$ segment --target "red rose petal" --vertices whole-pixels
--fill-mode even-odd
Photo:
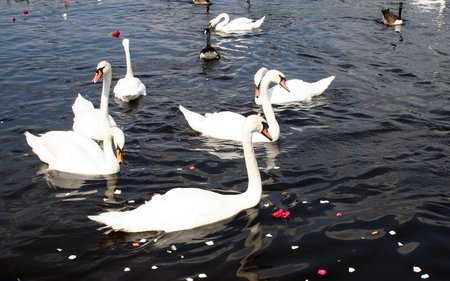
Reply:
[[[23,14],[26,15],[28,14],[28,10],[23,10]]]
[[[317,275],[318,274],[322,276],[326,275],[327,273],[328,272],[324,269],[320,269],[317,271]]]

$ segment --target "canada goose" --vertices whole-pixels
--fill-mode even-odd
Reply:
[[[398,25],[402,25],[403,23],[403,19],[402,21],[401,15],[403,4],[401,1],[398,5],[399,10],[398,12],[398,16],[396,15],[388,9],[384,9],[381,11],[383,15],[383,23],[386,25],[391,25],[389,26]]]
[[[208,60],[215,59],[220,59],[220,55],[217,50],[213,47],[211,46],[210,37],[210,32],[209,28],[205,28],[203,32],[207,37],[207,46],[201,50],[200,54],[199,55],[200,59],[210,59]]]

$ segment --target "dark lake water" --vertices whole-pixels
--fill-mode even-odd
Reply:
[[[450,47],[449,8],[446,1],[405,1],[403,13],[405,25],[397,29],[380,25],[381,8],[397,9],[388,1],[294,1],[211,0],[212,6],[194,6],[189,0],[71,1],[66,9],[61,1],[8,1],[0,1],[0,138],[2,150],[0,160],[0,280],[200,280],[299,280],[449,280],[450,246],[450,160]],[[188,125],[178,108],[179,103],[199,113],[228,110],[246,114],[262,111],[253,101],[253,75],[261,66],[282,71],[288,79],[301,79],[312,82],[331,75],[337,76],[326,92],[310,102],[274,107],[281,129],[281,137],[277,143],[257,144],[255,148],[263,182],[263,199],[259,205],[225,221],[192,230],[162,235],[153,233],[106,233],[86,217],[108,210],[127,210],[135,208],[156,193],[163,193],[174,187],[193,187],[241,193],[246,188],[247,178],[240,145],[232,142],[211,140],[198,135]],[[119,175],[103,178],[86,178],[58,173],[42,173],[43,165],[25,142],[24,131],[35,133],[71,129],[73,116],[71,106],[78,93],[99,105],[101,85],[90,83],[98,61],[108,60],[113,66],[113,84],[126,73],[121,37],[130,39],[134,74],[147,86],[147,96],[127,105],[110,97],[110,113],[126,134],[125,159]],[[244,35],[212,34],[212,43],[223,55],[219,62],[205,63],[198,60],[198,53],[206,45],[202,32],[210,20],[221,12],[253,18],[267,17],[261,29]],[[274,219],[271,214],[279,208],[291,211],[290,220]],[[119,29],[121,38],[107,35]],[[327,270],[325,275],[317,274],[320,269]]]

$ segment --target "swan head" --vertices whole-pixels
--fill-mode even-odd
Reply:
[[[129,39],[128,38],[125,38],[122,40],[122,44],[124,48],[129,48]]]
[[[110,128],[109,133],[111,137],[112,135],[113,141],[113,142],[116,152],[116,157],[119,164],[123,161],[123,149],[125,142],[125,136],[122,130],[119,128],[115,126],[114,126]]]
[[[248,133],[250,131],[251,133],[255,132],[259,132],[271,141],[272,141],[273,137],[269,134],[268,130],[269,126],[267,122],[262,116],[258,115],[251,115],[246,118],[246,121],[243,128],[244,132]]]
[[[102,62],[98,63],[94,77],[92,80],[93,83],[97,83],[100,78],[104,75],[106,74],[110,74],[112,69],[110,63],[106,61],[100,61]]]
[[[283,73],[277,70],[269,70],[264,76],[260,82],[260,86],[269,88],[268,87],[272,82],[278,84],[288,92],[290,92],[290,90],[287,85],[286,83],[286,79]],[[258,99],[260,95],[259,96],[260,91],[259,90],[257,94],[255,91],[255,95]]]
[[[268,69],[264,67],[262,67],[255,73],[254,77],[255,91],[255,97],[259,97],[260,93],[260,85],[261,81],[264,76],[268,71]]]
[[[210,21],[208,26],[209,28],[213,28],[220,22],[222,18],[227,18],[227,17],[229,18],[228,14],[224,13],[219,14],[217,17],[216,17]]]

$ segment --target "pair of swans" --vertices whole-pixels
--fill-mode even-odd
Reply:
[[[398,4],[398,15],[396,15],[388,9],[382,9],[382,14],[383,18],[382,19],[384,24],[387,25],[391,26],[402,25],[403,23],[403,21],[401,16],[403,5],[403,3],[401,2],[399,3]]]
[[[109,90],[111,82],[111,66],[107,61],[103,61],[98,64],[96,72],[92,81],[95,83],[103,76],[103,85],[100,109],[95,109],[91,102],[87,101],[79,95],[72,108],[75,115],[73,127],[73,131],[50,131],[40,136],[36,136],[28,132],[25,132],[26,141],[37,155],[41,161],[47,163],[49,170],[55,170],[63,172],[90,175],[103,175],[114,174],[119,172],[122,159],[122,151],[125,141],[124,133],[116,125],[114,121],[108,113]],[[103,140],[103,150],[96,141],[96,140]]]
[[[328,87],[335,78],[335,76],[330,76],[320,80],[313,83],[309,83],[302,80],[296,79],[291,79],[286,81],[286,84],[290,91],[286,91],[282,86],[276,85],[268,90],[269,99],[271,104],[284,104],[298,102],[309,101],[315,96],[321,95]],[[262,66],[256,73],[254,77],[255,89],[255,104],[262,105],[263,98],[260,98],[260,85],[264,76],[268,71],[268,69]]]
[[[242,139],[242,131],[241,129],[246,119],[243,115],[229,111],[225,111],[213,113],[207,113],[204,115],[191,111],[180,105],[179,108],[190,126],[194,130],[201,133],[202,135],[219,139],[241,141]],[[286,85],[286,80],[283,73],[277,70],[269,70],[264,76],[261,81],[261,98],[264,114],[269,125],[269,132],[273,139],[273,141],[277,141],[280,136],[280,128],[269,100],[268,94],[268,90],[271,83],[276,83],[280,85],[288,91],[290,90]],[[253,142],[268,142],[269,140],[260,134],[255,134],[253,137]]]
[[[221,13],[216,17],[209,22],[209,28],[213,28],[217,31],[228,33],[244,31],[250,31],[259,28],[265,20],[265,16],[257,20],[250,19],[245,17],[241,17],[234,19],[230,21],[230,16],[226,13]]]
[[[207,190],[196,188],[174,188],[161,195],[154,195],[151,200],[133,210],[122,212],[118,211],[106,212],[93,216],[89,216],[89,219],[101,223],[116,231],[134,232],[155,231],[171,232],[190,229],[227,219],[246,209],[256,206],[260,201],[262,194],[262,184],[256,158],[253,150],[252,139],[254,133],[259,132],[270,140],[271,138],[269,131],[270,127],[261,116],[255,115],[251,115],[245,119],[243,126],[241,128],[242,144],[248,177],[248,186],[246,192],[236,195],[225,195]]]

